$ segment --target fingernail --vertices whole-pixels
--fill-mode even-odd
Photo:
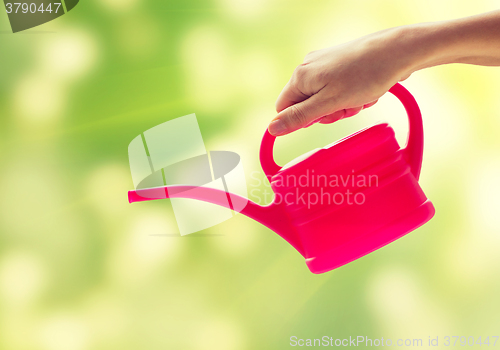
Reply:
[[[268,129],[271,134],[277,136],[281,135],[285,133],[286,133],[286,126],[283,120],[279,119],[276,119],[269,124],[269,128]]]

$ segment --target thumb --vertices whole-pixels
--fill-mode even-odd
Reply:
[[[304,127],[327,114],[334,109],[330,100],[328,104],[316,94],[303,101],[290,106],[279,113],[271,122],[268,129],[271,134],[275,136],[279,136],[284,135]]]

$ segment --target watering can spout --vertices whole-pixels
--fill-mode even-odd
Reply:
[[[199,186],[177,185],[133,190],[128,192],[128,197],[129,203],[169,198],[185,198],[198,200],[218,205],[238,212],[258,222],[271,229],[294,247],[300,254],[304,256],[304,252],[297,233],[282,205],[274,202],[266,206],[262,206],[241,196],[212,188]]]

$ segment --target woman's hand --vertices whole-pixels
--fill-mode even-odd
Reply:
[[[400,28],[394,28],[380,32],[337,46],[309,53],[305,58],[303,63],[296,68],[291,78],[277,99],[276,106],[278,114],[269,126],[270,133],[277,136],[286,134],[317,122],[324,123],[331,123],[337,120],[355,115],[363,109],[372,105],[397,82],[406,79],[411,73],[413,60],[409,55],[408,45],[401,45],[401,37],[404,31]]]
[[[416,70],[447,63],[464,63],[489,66],[500,66],[500,10],[450,21],[418,24],[388,29],[355,40],[338,46],[309,53],[302,64],[298,66],[277,100],[276,107],[278,114],[269,125],[269,132],[276,136],[286,134],[309,125],[315,122],[328,123],[357,114],[361,110],[372,105],[394,84],[405,79]]]

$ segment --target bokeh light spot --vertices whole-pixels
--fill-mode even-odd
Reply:
[[[65,107],[66,97],[64,93],[64,89],[60,82],[56,81],[53,76],[46,75],[32,74],[20,79],[14,89],[14,99],[13,97],[15,111],[24,122],[39,124],[45,124],[59,119]]]
[[[256,18],[263,14],[267,10],[271,4],[272,0],[220,0],[221,5],[224,6],[226,10],[230,16],[242,20]]]
[[[88,328],[84,321],[77,315],[65,314],[53,316],[44,321],[40,326],[40,342],[44,350],[85,350],[89,348],[89,335]]]
[[[4,256],[0,262],[0,290],[3,297],[8,304],[21,305],[26,304],[34,300],[41,292],[46,285],[46,272],[42,262],[34,256],[28,253],[22,252],[10,252]]]
[[[195,342],[195,350],[211,350],[215,349],[220,350],[242,350],[245,348],[244,343],[243,334],[241,330],[234,321],[229,322],[228,320],[216,319],[211,319],[211,320],[202,325],[194,338]]]
[[[170,219],[166,210],[152,209],[151,208],[147,211],[141,211],[134,216],[128,226],[129,230],[120,242],[117,242],[110,256],[108,263],[108,270],[114,280],[124,284],[133,285],[144,279],[149,278],[161,269],[166,264],[174,262],[181,252],[184,243],[179,235],[175,222]]]
[[[87,74],[97,61],[98,54],[98,50],[96,41],[88,32],[72,30],[68,31],[67,30],[54,36],[49,36],[42,46],[40,52],[41,70],[54,78],[65,80],[82,77]]]
[[[476,160],[475,164],[471,164],[470,168],[473,173],[468,182],[470,187],[469,191],[470,195],[469,199],[467,203],[470,208],[469,212],[473,215],[474,226],[483,228],[495,234],[497,243],[500,243],[500,217],[499,213],[500,203],[500,157],[496,154],[489,154],[489,156]]]

